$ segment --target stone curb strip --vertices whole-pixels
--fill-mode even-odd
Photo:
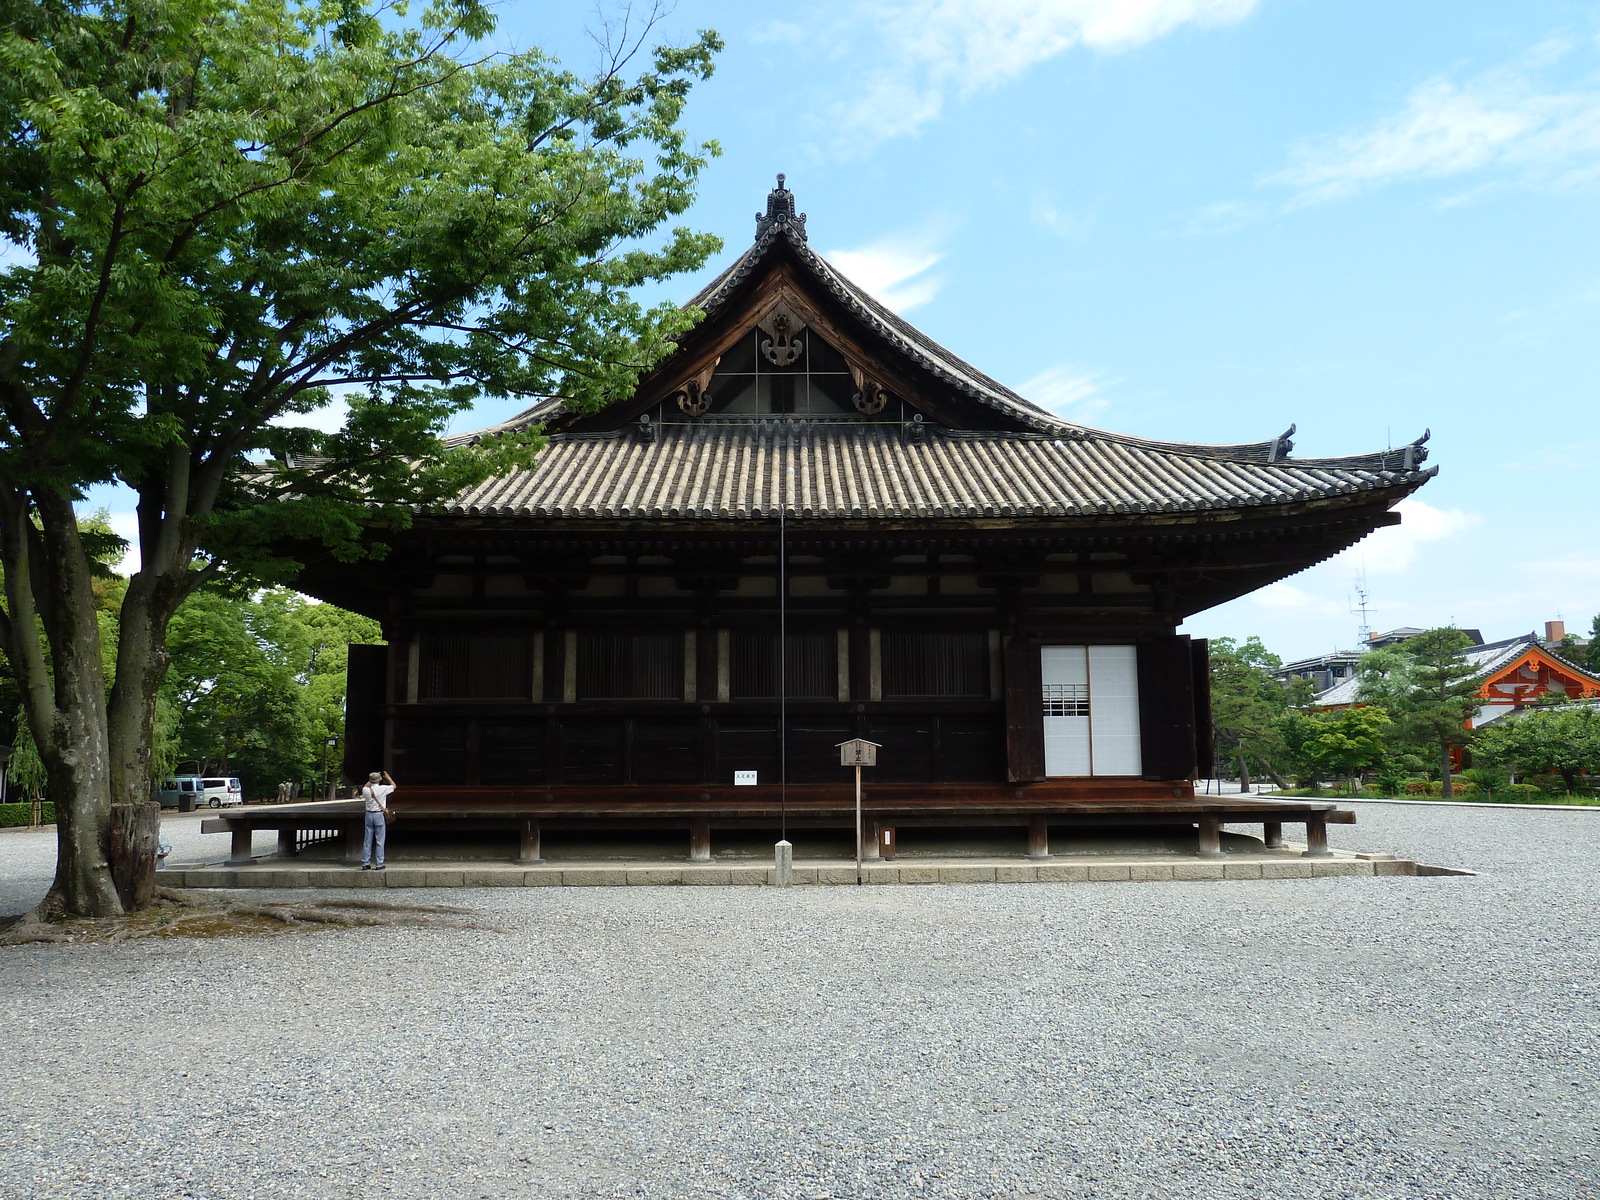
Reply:
[[[380,873],[344,866],[312,867],[247,866],[162,870],[160,880],[166,886],[199,888],[328,888],[600,886],[771,886],[775,880],[775,869],[767,866],[670,865],[646,864],[606,866],[528,867],[500,864],[468,866],[392,866]],[[1342,876],[1397,876],[1472,874],[1382,855],[1314,860],[1290,858],[1232,862],[1117,862],[978,865],[872,865],[864,869],[867,884],[1055,883],[1078,882],[1200,881],[1320,878]],[[793,876],[795,885],[854,885],[854,865],[795,866]]]

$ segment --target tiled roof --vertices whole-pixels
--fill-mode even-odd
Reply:
[[[706,419],[690,424],[657,424],[649,441],[632,428],[605,434],[555,434],[533,468],[486,481],[444,509],[450,513],[585,518],[770,518],[782,510],[792,518],[1068,516],[1206,511],[1315,500],[1350,493],[1416,487],[1429,473],[1236,462],[1098,438],[951,431],[928,427],[910,438],[899,424],[846,421],[831,423],[775,418]]]
[[[1423,469],[1426,434],[1415,443],[1375,454],[1338,458],[1291,459],[1293,427],[1267,441],[1234,445],[1168,442],[1105,431],[1062,420],[979,371],[891,312],[810,248],[802,216],[780,178],[752,246],[689,302],[714,320],[744,282],[766,271],[774,254],[790,252],[804,270],[885,345],[942,381],[955,395],[1005,415],[1020,432],[980,432],[926,426],[921,441],[905,441],[898,425],[860,420],[813,423],[783,419],[702,417],[692,424],[657,423],[658,441],[643,441],[631,427],[603,434],[563,432],[561,401],[547,400],[499,425],[450,438],[457,445],[544,423],[554,431],[536,469],[483,483],[446,511],[585,516],[760,517],[778,513],[778,487],[786,484],[784,510],[798,516],[902,515],[907,516],[1054,515],[1203,511],[1306,500],[1377,489],[1415,489],[1435,472]]]
[[[1540,646],[1540,640],[1534,632],[1487,644],[1469,647],[1461,652],[1460,658],[1474,669],[1474,676],[1481,680],[1502,670],[1512,664],[1531,648]],[[1321,707],[1345,706],[1355,703],[1360,681],[1358,676],[1353,675],[1317,695],[1314,702]],[[1576,675],[1585,676],[1590,674],[1571,664],[1563,662],[1563,666]]]

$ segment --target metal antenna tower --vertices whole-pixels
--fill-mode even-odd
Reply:
[[[1358,648],[1363,650],[1367,648],[1371,635],[1369,595],[1366,583],[1364,564],[1356,577],[1355,586],[1356,603],[1352,606],[1350,612],[1360,614],[1360,623],[1358,627]]]

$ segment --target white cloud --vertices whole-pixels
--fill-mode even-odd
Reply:
[[[33,266],[36,261],[36,256],[26,247],[5,237],[0,237],[0,270],[13,266]]]
[[[1020,395],[1047,409],[1076,421],[1086,421],[1109,407],[1109,401],[1101,391],[1110,382],[1099,372],[1086,373],[1060,365],[1050,367],[1032,377],[1016,388]]]
[[[1199,236],[1211,236],[1231,233],[1256,221],[1266,214],[1267,208],[1256,203],[1223,202],[1209,205],[1189,221],[1184,231],[1189,234]]]
[[[1108,53],[1133,49],[1186,25],[1211,26],[1243,20],[1261,0],[880,0],[864,9],[861,17],[876,27],[876,36],[856,39],[871,46],[874,67],[865,74],[859,94],[837,111],[842,125],[856,140],[868,143],[913,132],[939,116],[949,94],[968,95],[994,89],[1078,45]]]
[[[119,573],[125,576],[131,575],[139,569],[141,562],[139,546],[139,532],[137,511],[109,511],[108,519],[111,530],[128,542],[128,548],[123,558],[116,568]]]
[[[1404,572],[1415,564],[1424,545],[1450,538],[1482,525],[1482,517],[1456,508],[1439,509],[1413,497],[1399,503],[1394,510],[1403,518],[1400,525],[1379,529],[1357,545],[1336,558],[1334,563],[1376,574],[1392,574]]]
[[[1280,581],[1252,593],[1248,598],[1254,603],[1266,608],[1286,611],[1306,616],[1338,617],[1346,614],[1347,605],[1312,593],[1286,582]]]
[[[1600,92],[1591,87],[1541,88],[1531,73],[1554,60],[1543,46],[1517,63],[1493,70],[1461,84],[1437,77],[1415,88],[1402,109],[1367,129],[1310,141],[1294,151],[1295,165],[1267,177],[1265,182],[1295,189],[1299,203],[1316,203],[1344,197],[1403,179],[1444,178],[1490,171],[1560,190],[1582,187],[1600,175]],[[1470,198],[1472,192],[1451,201]]]
[[[334,395],[326,404],[307,413],[281,415],[272,419],[269,424],[281,427],[311,428],[328,433],[335,433],[342,429],[349,412],[349,405],[342,395]]]
[[[1074,241],[1085,241],[1092,231],[1098,219],[1098,206],[1090,210],[1074,210],[1061,208],[1052,196],[1044,194],[1035,194],[1030,201],[1030,219],[1034,224],[1055,236]]]
[[[933,299],[944,282],[940,277],[926,274],[943,258],[943,252],[937,248],[932,237],[909,235],[888,237],[854,250],[831,251],[823,255],[847,277],[896,313],[904,313]]]

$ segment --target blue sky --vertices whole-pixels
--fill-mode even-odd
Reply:
[[[1386,0],[855,0],[782,6],[683,0],[655,30],[668,40],[711,26],[728,42],[714,79],[696,91],[686,121],[693,135],[722,142],[688,222],[727,239],[713,270],[746,247],[775,172],[787,172],[816,248],[942,343],[1038,402],[1085,423],[1154,437],[1219,442],[1268,439],[1296,422],[1298,454],[1352,454],[1404,443],[1429,428],[1439,476],[1405,507],[1406,524],[1329,563],[1188,622],[1195,635],[1259,635],[1287,658],[1353,644],[1358,618],[1350,612],[1354,578],[1364,567],[1376,628],[1456,622],[1500,638],[1560,617],[1583,630],[1600,607],[1596,402],[1600,324],[1600,5],[1542,0]],[[504,6],[498,45],[547,47],[579,71],[596,63],[597,10],[587,4],[511,4]],[[505,406],[483,405],[466,426],[499,419]],[[663,293],[685,299],[702,280],[681,279]]]

